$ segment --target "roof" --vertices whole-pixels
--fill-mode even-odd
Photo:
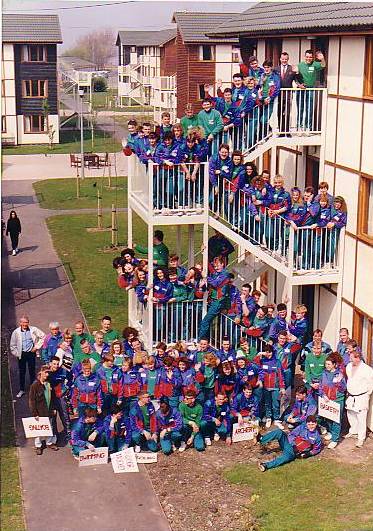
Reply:
[[[206,34],[213,31],[216,28],[221,25],[225,25],[237,13],[220,13],[190,12],[185,11],[181,12],[175,12],[173,15],[172,21],[176,23],[180,31],[184,43],[216,42],[227,42],[238,43],[238,39],[236,37],[226,38],[222,37],[212,38],[207,37]]]
[[[59,65],[63,67],[67,67],[77,69],[89,69],[96,70],[96,64],[90,61],[74,56],[69,56],[61,55],[63,56],[59,56]]]
[[[219,36],[237,36],[241,34],[247,34],[251,36],[260,35],[293,33],[294,31],[303,32],[312,30],[322,32],[333,31],[357,31],[361,29],[373,29],[373,3],[361,2],[321,2],[262,2],[241,13],[235,15],[215,30],[205,32],[212,38]]]
[[[168,42],[176,37],[176,31],[175,27],[170,29],[165,29],[157,31],[119,31],[116,43],[117,47],[121,43],[122,45],[135,46],[162,46]]]
[[[39,43],[63,43],[62,38],[58,15],[25,14],[20,13],[16,14],[2,14],[2,38],[3,42],[22,43],[26,42]]]

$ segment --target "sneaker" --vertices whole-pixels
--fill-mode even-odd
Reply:
[[[186,444],[183,440],[183,443],[182,441],[178,450],[180,454],[181,453],[185,451],[186,449]]]
[[[42,455],[43,452],[42,447],[36,447],[35,449],[36,455]]]
[[[204,439],[205,441],[206,446],[211,446],[212,444],[211,439],[208,437],[207,437]]]
[[[58,451],[59,449],[59,448],[55,443],[51,443],[53,444],[50,444],[46,446],[47,448],[52,450],[54,451]]]
[[[281,421],[277,420],[275,420],[274,423],[275,426],[282,430],[284,430],[284,426]]]
[[[267,418],[265,422],[265,428],[270,428],[272,423],[272,419],[268,418]]]
[[[219,441],[220,440],[220,436],[216,433],[214,436],[214,441]]]
[[[140,453],[141,451],[141,447],[138,445],[136,445],[134,450],[136,454],[137,453]]]
[[[356,448],[362,448],[364,444],[364,440],[360,440],[358,439],[355,445]]]
[[[320,427],[321,435],[324,435],[328,433],[326,428],[322,426]]]
[[[327,441],[331,440],[332,436],[331,433],[327,432],[324,436],[324,439]]]
[[[332,441],[328,444],[327,448],[330,449],[335,449],[337,447],[338,443],[334,441]]]
[[[25,391],[21,390],[17,393],[16,398],[21,398],[25,393]]]
[[[72,454],[74,459],[78,461],[79,461],[79,456],[78,456],[74,454]]]
[[[14,256],[16,255],[16,251],[14,249],[12,252],[13,257]]]
[[[259,462],[258,465],[258,467],[261,472],[265,472],[267,469],[265,464],[261,462]]]
[[[16,255],[17,254],[19,253],[19,249],[17,247],[15,251],[16,251]]]
[[[176,447],[173,443],[172,446],[172,452],[176,452]]]
[[[352,438],[357,439],[357,434],[354,434],[350,432],[349,432],[343,437],[346,439]]]

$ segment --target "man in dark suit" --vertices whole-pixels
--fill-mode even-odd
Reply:
[[[278,114],[280,133],[290,136],[290,116],[292,95],[291,91],[287,90],[285,91],[281,91],[278,103]],[[283,88],[288,89],[292,88],[294,79],[296,78],[296,74],[293,70],[293,68],[289,63],[289,54],[283,50],[280,57],[280,65],[274,68],[274,71],[280,76],[280,87]]]

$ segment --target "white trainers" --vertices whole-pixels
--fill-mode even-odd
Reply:
[[[211,446],[212,444],[211,439],[208,437],[207,437],[204,439],[206,446]]]
[[[136,445],[134,450],[136,454],[137,453],[140,453],[141,451],[141,447],[138,445]]]
[[[176,447],[173,443],[172,445],[172,451],[175,452],[176,452]]]
[[[272,419],[271,418],[267,418],[265,424],[265,428],[270,428],[272,423]]]
[[[279,429],[284,430],[284,426],[281,421],[277,420],[275,422],[274,420],[274,425],[279,428]]]
[[[337,447],[338,443],[333,441],[329,443],[327,447],[329,449],[335,449]]]
[[[185,451],[186,449],[186,444],[183,440],[183,443],[182,441],[178,450],[180,454],[181,453]]]
[[[14,256],[16,255],[16,251],[14,249],[12,252],[13,257]]]
[[[362,448],[364,444],[364,440],[357,440],[356,444],[355,445],[356,448]]]
[[[343,437],[346,439],[352,438],[356,439],[357,438],[357,434],[354,434],[350,432],[349,432]]]
[[[220,439],[220,437],[216,432],[214,436],[214,441],[219,441]]]
[[[327,441],[331,440],[332,436],[331,433],[327,432],[324,436],[324,439]]]
[[[324,435],[328,433],[326,428],[322,426],[321,425],[320,430],[322,435]]]
[[[25,391],[21,390],[17,393],[16,398],[21,398],[25,393]]]

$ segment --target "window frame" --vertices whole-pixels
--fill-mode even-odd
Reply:
[[[363,355],[365,355],[367,364],[372,367],[373,357],[373,320],[363,313],[356,308],[354,308],[353,317],[353,338],[357,341],[358,345],[364,348],[363,342],[364,338],[364,325],[366,322],[367,328],[367,334],[366,339],[367,347],[365,352],[363,351]]]
[[[47,63],[48,61],[48,54],[47,47],[46,45],[38,44],[27,44],[26,46],[25,44],[26,50],[27,59],[24,59],[24,57],[22,57],[22,63]],[[38,48],[43,50],[43,59],[41,60],[32,60],[30,50],[32,46],[36,46]]]
[[[199,61],[204,62],[210,62],[210,63],[215,61],[215,46],[210,44],[202,44],[200,45],[199,46]],[[211,59],[204,59],[203,56],[203,51],[205,47],[207,47],[210,49],[211,53]]]
[[[370,244],[373,244],[373,232],[370,236],[367,231],[368,227],[369,199],[370,186],[373,186],[373,176],[364,174],[360,176],[359,194],[358,205],[357,228],[357,234],[358,238]]]
[[[7,131],[7,117],[6,115],[2,115],[1,118],[1,133],[6,133]]]
[[[46,134],[48,131],[48,118],[46,117],[42,114],[37,114],[39,115],[23,115],[24,129],[24,133],[27,134]],[[41,119],[44,119],[45,130],[35,129],[31,128],[30,132],[26,130],[26,120],[29,116],[31,118],[30,122],[32,126],[32,121],[34,117],[38,117],[39,119],[39,126],[41,123]]]
[[[25,98],[32,98],[43,99],[48,97],[48,80],[34,80],[28,79],[30,80],[22,80],[22,97]],[[38,95],[33,95],[32,92],[32,83],[34,82],[37,81],[38,85]],[[42,96],[40,93],[40,85],[42,81],[44,84],[44,93]],[[27,95],[27,90],[26,88],[28,83],[30,83],[30,95]]]
[[[198,101],[204,101],[202,100],[206,97],[201,98],[201,93],[200,91],[202,86],[203,88],[205,84],[203,83],[197,83],[197,97]],[[205,95],[205,90],[204,93]]]
[[[373,63],[372,65],[373,59],[373,36],[367,36],[365,39],[365,48],[364,71],[363,96],[365,98],[369,99],[373,99]]]
[[[231,57],[233,65],[234,64],[238,64],[242,63],[242,59],[240,46],[232,46],[231,53]],[[234,60],[237,53],[237,60]]]

